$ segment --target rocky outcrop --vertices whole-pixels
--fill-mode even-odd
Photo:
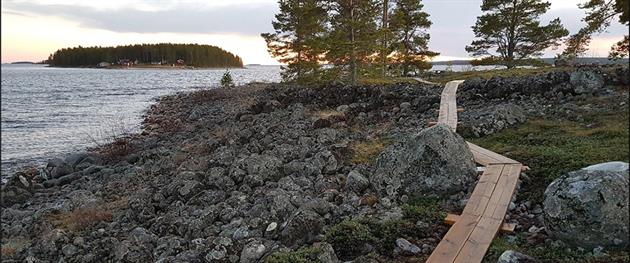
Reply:
[[[512,103],[506,103],[494,106],[482,107],[484,108],[466,110],[460,114],[461,125],[458,125],[458,132],[465,136],[469,136],[480,137],[492,134],[500,131],[506,128],[525,122],[527,118],[524,110],[519,106]]]
[[[473,157],[464,140],[447,126],[440,124],[424,130],[414,135],[403,138],[380,154],[376,162],[374,172],[369,182],[378,190],[381,195],[395,198],[401,195],[406,195],[413,197],[434,195],[445,196],[467,190],[470,185],[476,180],[476,168]]]
[[[578,70],[570,73],[570,79],[569,83],[573,86],[573,90],[578,94],[594,94],[600,91],[603,87],[605,82],[603,77],[601,73],[590,70]]]
[[[613,171],[589,170],[578,170],[564,175],[557,179],[548,186],[544,194],[544,221],[547,231],[552,235],[572,245],[590,249],[600,246],[608,247],[628,245],[628,218],[627,214],[629,197],[628,190],[628,173]]]
[[[503,253],[502,253],[497,262],[498,263],[535,263],[539,262],[534,258],[516,251],[511,250],[507,250]]]

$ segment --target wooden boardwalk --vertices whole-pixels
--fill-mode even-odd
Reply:
[[[513,230],[513,226],[504,223],[504,219],[513,194],[517,184],[520,173],[523,168],[521,163],[468,142],[467,142],[476,162],[483,165],[485,169],[478,182],[461,215],[450,215],[446,220],[453,225],[435,249],[427,261],[436,263],[457,262],[467,262],[476,263],[481,262],[492,241],[499,230],[509,231]],[[447,83],[442,93],[438,120],[438,124],[447,124],[454,132],[457,127],[457,116],[456,95],[457,87],[464,81],[452,81]]]

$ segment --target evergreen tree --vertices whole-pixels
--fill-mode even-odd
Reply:
[[[392,46],[396,63],[401,66],[403,75],[406,75],[411,67],[421,70],[430,69],[432,65],[426,61],[440,54],[428,50],[428,43],[430,36],[427,31],[432,23],[428,20],[429,14],[422,11],[423,5],[420,0],[397,0],[395,8],[391,17],[390,28],[394,35],[394,40]]]
[[[229,70],[226,70],[226,71],[222,76],[220,83],[221,87],[224,88],[231,88],[235,86],[231,75]]]
[[[589,0],[588,2],[578,5],[579,8],[587,10],[587,15],[583,20],[587,24],[575,34],[570,37],[566,42],[566,47],[561,56],[564,58],[574,58],[586,52],[590,43],[593,34],[603,32],[610,24],[614,18],[618,17],[619,23],[628,26],[630,13],[628,0]],[[611,49],[608,57],[613,59],[628,56],[629,50],[629,42],[628,35],[625,35],[623,39],[616,43]]]
[[[330,31],[326,41],[327,47],[326,60],[336,66],[340,67],[349,77],[351,83],[356,83],[360,71],[366,71],[371,62],[378,59],[374,56],[379,53],[379,34],[378,19],[382,9],[379,3],[375,0],[331,0],[329,8],[330,24]]]
[[[276,14],[275,19],[272,23],[275,33],[261,33],[267,44],[269,52],[281,62],[288,64],[283,69],[282,76],[285,81],[294,80],[301,82],[312,80],[318,76],[321,60],[324,52],[321,40],[325,31],[326,11],[324,8],[324,1],[320,0],[279,0],[280,13]]]
[[[568,35],[568,31],[562,26],[558,17],[545,26],[540,25],[539,17],[549,9],[550,3],[539,0],[483,0],[481,8],[484,14],[478,17],[476,24],[472,27],[476,38],[465,50],[475,56],[494,56],[509,68],[513,67],[521,60],[534,56],[540,56],[545,49],[551,47],[557,47],[561,38]],[[498,55],[494,55],[489,51],[494,48]]]

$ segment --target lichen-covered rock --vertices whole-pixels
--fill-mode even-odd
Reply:
[[[461,117],[463,124],[458,126],[458,131],[465,136],[468,135],[479,137],[492,134],[514,125],[525,122],[527,118],[523,109],[515,104],[509,103],[486,107],[480,109],[465,111],[461,114]]]
[[[600,90],[604,85],[604,79],[602,75],[594,71],[590,70],[579,70],[571,73],[570,76],[570,83],[573,87],[575,92],[579,94],[593,94]]]
[[[369,187],[369,180],[364,176],[356,170],[351,170],[348,174],[346,181],[346,188],[349,190],[353,191],[358,194],[362,194],[364,190]]]
[[[306,209],[300,209],[290,217],[281,234],[281,238],[284,244],[288,246],[302,245],[313,241],[315,236],[321,233],[324,222],[322,217],[314,211]]]
[[[530,256],[511,250],[507,250],[503,253],[502,253],[497,262],[498,263],[534,263],[538,262],[536,259]]]
[[[585,248],[620,246],[626,246],[628,242],[628,203],[629,199],[628,190],[628,173],[609,171],[600,171],[578,170],[564,175],[557,179],[548,186],[544,194],[544,222],[547,230],[554,236],[568,243]]]
[[[430,195],[450,195],[467,189],[471,183],[476,180],[476,168],[473,157],[464,140],[445,125],[436,125],[404,139],[387,148],[377,159],[374,172],[370,179],[372,185],[383,195],[393,197],[404,194],[412,197]]]

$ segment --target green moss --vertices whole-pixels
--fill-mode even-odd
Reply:
[[[370,230],[369,226],[357,220],[345,220],[329,229],[326,233],[325,237],[326,241],[332,245],[337,255],[343,259],[350,259],[360,255],[365,245],[370,243],[374,243],[376,239]]]
[[[265,261],[267,263],[311,263],[311,262],[315,263],[322,262],[316,257],[320,252],[320,250],[316,248],[310,247],[304,247],[295,251],[287,252],[276,252],[267,257]]]
[[[526,189],[520,193],[522,198],[538,202],[542,201],[542,194],[549,183],[563,174],[597,163],[612,161],[628,161],[628,112],[620,112],[622,113],[596,116],[592,115],[584,116],[585,123],[589,123],[588,127],[582,123],[573,121],[561,120],[532,119],[517,128],[507,129],[499,133],[484,138],[472,139],[471,141],[483,147],[520,161],[532,169],[527,174],[533,179],[525,185]]]
[[[443,210],[440,205],[440,201],[438,198],[428,197],[423,197],[414,199],[402,206],[403,212],[405,217],[410,219],[416,221],[420,220],[427,223],[438,223],[442,221],[446,216],[446,214]]]
[[[411,240],[426,237],[425,232],[410,221],[404,220],[399,220],[379,221],[372,219],[359,219],[355,220],[346,220],[334,226],[326,232],[326,241],[332,245],[339,258],[343,260],[350,260],[362,254],[366,245],[372,246],[376,252],[382,255],[391,256],[395,246],[395,240],[398,238],[406,238]]]

